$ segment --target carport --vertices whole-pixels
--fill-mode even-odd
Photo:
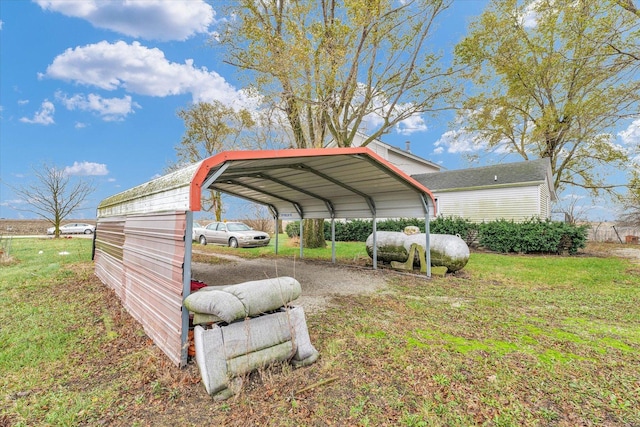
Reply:
[[[267,206],[275,220],[331,219],[332,237],[335,232],[335,220],[339,218],[373,218],[375,236],[375,218],[425,217],[427,253],[429,258],[429,218],[434,212],[434,198],[428,189],[365,147],[352,148],[245,151],[223,152],[194,164],[105,199],[99,204],[95,246],[96,275],[116,292],[126,308],[143,326],[146,332],[174,363],[184,365],[187,360],[188,312],[182,308],[182,301],[190,292],[193,212],[200,211],[202,191],[208,189],[216,190]],[[377,267],[376,249],[374,245],[373,267]],[[335,243],[332,238],[332,255],[335,263]],[[427,258],[427,276],[430,276],[430,262]],[[301,245],[300,256],[304,253]]]

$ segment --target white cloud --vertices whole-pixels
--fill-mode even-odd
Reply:
[[[106,90],[114,90],[121,88],[136,94],[159,97],[191,93],[194,102],[200,102],[218,100],[228,105],[237,107],[245,104],[249,101],[244,93],[238,91],[217,73],[203,68],[196,68],[190,59],[181,64],[168,61],[160,49],[144,47],[137,42],[130,44],[120,41],[113,44],[103,41],[95,44],[69,49],[56,57],[41,76],[75,82],[80,84],[93,86]]]
[[[36,0],[42,9],[86,20],[96,27],[103,28],[136,38],[163,40],[184,40],[198,33],[208,33],[209,26],[214,23],[215,10],[203,0],[147,0],[143,1],[123,0],[112,0],[108,1],[98,0]]]
[[[420,113],[416,113],[399,122],[394,127],[397,133],[401,135],[410,135],[417,132],[422,132],[428,130],[427,126]],[[383,116],[388,114],[389,107],[388,103],[383,103],[374,101],[374,111],[366,115],[363,120],[363,132],[367,133],[367,129],[374,129],[384,125],[384,120]],[[394,112],[390,116],[391,119],[400,114],[406,109],[410,107],[410,104],[403,104],[395,106]]]
[[[0,202],[0,206],[10,207],[23,204],[27,203],[24,200],[20,199],[11,199],[13,200],[8,200]]]
[[[81,122],[76,122],[75,126],[73,126],[77,129],[81,129],[87,127],[87,125],[85,123]]]
[[[636,119],[626,129],[622,131],[617,134],[622,140],[623,143],[630,146],[640,145],[640,119]]]
[[[141,108],[138,104],[132,101],[131,96],[127,95],[122,98],[103,98],[99,95],[92,93],[86,96],[82,94],[77,94],[70,97],[60,92],[56,92],[56,97],[67,109],[72,110],[78,109],[79,110],[96,112],[106,121],[114,121],[123,120],[129,114],[134,113],[134,108]]]
[[[67,166],[64,170],[65,174],[70,175],[92,176],[101,175],[99,176],[106,175],[109,173],[106,165],[97,163],[89,162],[83,161],[85,162],[76,162],[71,166]]]
[[[525,28],[532,29],[536,28],[541,15],[546,9],[553,10],[555,0],[533,0],[525,6],[522,12],[518,13],[519,23],[521,25]]]
[[[55,107],[53,103],[45,99],[41,105],[40,110],[35,113],[33,118],[30,119],[26,117],[21,118],[20,121],[26,123],[49,125],[54,123],[53,115],[55,112]]]
[[[4,29],[3,28],[4,23],[1,19],[0,21],[0,30]]]
[[[29,102],[29,100],[18,100],[17,103],[22,106],[23,105],[27,105]]]
[[[422,132],[427,130],[427,126],[423,119],[421,115],[414,115],[400,122],[396,126],[396,130],[398,134],[405,135],[410,135],[416,132]]]
[[[495,141],[490,147],[488,142],[489,136],[480,132],[466,127],[466,123],[473,123],[473,118],[480,112],[473,110],[465,110],[457,115],[455,119],[454,124],[457,129],[446,131],[435,143],[436,150],[439,148],[445,149],[449,153],[455,154],[458,153],[491,152],[495,154],[511,154],[513,150],[512,144],[506,139]]]
[[[520,21],[520,25],[521,25],[525,28],[534,28],[537,26],[538,14],[535,9],[536,2],[530,4],[525,8],[523,13],[519,17]]]
[[[436,150],[446,148],[447,153],[465,153],[474,152],[480,150],[487,145],[479,141],[477,136],[463,129],[461,130],[451,130],[444,133],[442,135],[435,143]]]

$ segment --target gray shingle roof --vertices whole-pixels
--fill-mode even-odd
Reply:
[[[550,164],[548,157],[542,159],[494,165],[482,167],[412,175],[413,178],[433,191],[458,189],[480,187],[487,187],[499,185],[524,183],[529,182],[544,182],[549,172]]]

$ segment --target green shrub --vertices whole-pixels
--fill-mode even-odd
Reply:
[[[295,221],[287,224],[285,228],[285,232],[289,238],[296,237],[300,235],[300,221]]]
[[[357,219],[344,222],[335,222],[336,234],[336,241],[357,241],[364,242],[371,233],[372,231],[372,220],[364,220]],[[328,239],[331,239],[330,228],[330,223],[326,234]]]
[[[466,219],[458,217],[437,217],[430,222],[430,232],[436,234],[459,235],[469,246],[473,246],[476,241],[489,250],[506,253],[512,252],[519,253],[549,253],[560,254],[566,251],[571,254],[575,254],[578,250],[585,247],[587,236],[587,228],[583,226],[578,227],[562,222],[534,218],[518,224],[512,220],[500,220],[479,224],[473,223]],[[335,221],[335,241],[355,241],[364,242],[372,231],[372,220],[353,219],[345,222]],[[424,219],[414,218],[385,219],[378,222],[376,227],[378,231],[392,231],[401,232],[408,226],[417,226],[424,233]],[[285,229],[286,234],[290,237],[299,236],[300,230],[300,221],[289,222]],[[330,221],[324,221],[324,234],[326,240],[331,240],[331,228]]]
[[[477,238],[480,225],[463,218],[450,216],[452,217],[437,217],[430,222],[430,232],[436,234],[441,234],[458,235],[466,242],[468,246],[472,246]]]
[[[364,242],[372,232],[372,220],[353,219],[345,222],[341,221],[335,221],[335,227],[336,241],[359,241]],[[377,222],[377,231],[395,231],[402,232],[406,226],[418,226],[421,232],[424,232],[424,219],[408,218],[403,218],[399,219],[388,219]],[[285,229],[286,234],[290,237],[299,236],[300,224],[299,220],[288,224]],[[330,221],[325,221],[324,226],[324,234],[326,240],[331,240],[331,228]]]
[[[351,220],[345,223],[341,223],[343,230],[340,236],[349,239],[343,241],[360,241],[364,242],[371,233],[373,229],[372,220]],[[424,219],[412,218],[398,218],[396,219],[387,219],[376,222],[376,231],[385,231],[402,232],[408,226],[417,226],[420,230],[420,232],[424,233],[425,229]],[[336,240],[338,240],[338,232],[336,231]],[[337,223],[336,224],[336,229],[337,231]]]
[[[421,233],[425,233],[425,222],[423,218],[400,218],[396,219],[389,219],[378,221],[377,226],[377,231],[391,231],[402,232],[408,226],[415,226],[419,228]]]
[[[516,223],[512,220],[499,220],[481,224],[478,237],[480,245],[497,252],[534,253],[549,253],[560,254],[566,251],[570,254],[574,254],[580,249],[585,247],[587,236],[587,227],[571,225],[563,222],[533,218],[521,223]]]

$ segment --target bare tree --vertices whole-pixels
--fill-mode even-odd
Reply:
[[[85,200],[95,189],[90,183],[79,178],[71,183],[71,176],[62,169],[44,163],[40,168],[32,167],[36,180],[29,184],[12,188],[18,197],[24,200],[29,207],[17,209],[23,211],[30,212],[50,222],[55,228],[54,236],[58,238],[60,234],[60,225],[62,221],[76,211],[80,209]]]
[[[636,177],[629,183],[629,190],[625,197],[620,198],[623,212],[619,219],[621,223],[631,226],[640,227],[640,177]]]
[[[265,206],[253,203],[247,203],[244,210],[245,214],[242,222],[257,230],[271,233],[275,230],[273,225],[274,221],[268,210]]]
[[[587,221],[589,211],[594,207],[583,204],[586,198],[585,196],[579,196],[575,194],[567,194],[554,204],[552,212],[555,214],[563,215],[565,222],[573,225]]]

